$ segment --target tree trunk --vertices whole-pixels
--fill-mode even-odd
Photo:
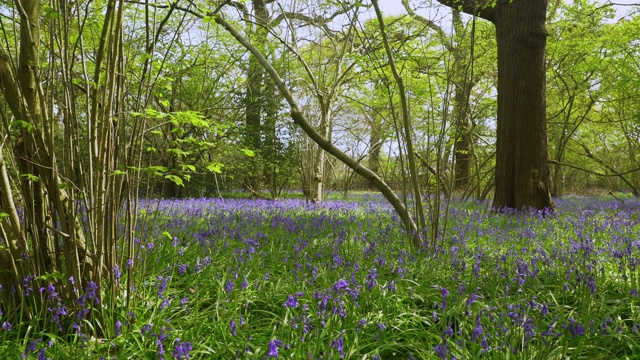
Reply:
[[[323,148],[317,145],[317,153],[316,151],[314,170],[312,181],[312,187],[311,191],[312,195],[312,199],[314,202],[319,203],[323,201],[326,160],[326,154]],[[321,116],[320,132],[321,136],[331,142],[331,131],[332,113],[330,108],[331,104],[331,101],[326,101],[320,99],[320,103],[322,115]]]
[[[372,116],[370,123],[370,141],[368,155],[368,166],[373,172],[378,173],[380,166],[380,154],[382,147],[382,137],[381,120],[376,116]],[[369,181],[368,186],[369,190],[375,190],[375,185],[370,182]]]
[[[519,210],[530,207],[538,209],[554,208],[550,192],[550,177],[548,165],[546,122],[546,77],[545,64],[547,31],[545,25],[548,0],[486,0],[482,1],[470,0],[438,0],[440,3],[490,21],[496,26],[498,54],[498,98],[495,190],[493,204],[494,209],[513,208]]]
[[[247,136],[248,144],[256,150],[260,148],[261,141],[260,137],[261,121],[261,115],[265,100],[263,94],[264,69],[253,55],[249,55],[246,85],[246,96],[245,100]],[[252,3],[255,16],[255,20],[250,19],[247,14],[245,18],[247,29],[255,44],[263,51],[267,36],[266,26],[268,21],[269,14],[264,0],[253,0]]]
[[[452,49],[454,58],[454,69],[455,73],[453,75],[455,90],[453,107],[455,131],[454,157],[455,169],[455,179],[454,184],[456,190],[465,190],[469,184],[471,179],[471,164],[472,160],[471,153],[471,142],[472,140],[468,109],[469,97],[472,85],[472,81],[468,73],[469,56],[468,52],[462,43],[464,28],[460,11],[454,10],[452,15],[453,27],[455,31],[456,39],[456,46]]]
[[[554,208],[549,189],[550,181],[547,148],[545,87],[546,89],[545,54],[547,32],[545,27],[547,0],[517,0],[507,3],[500,3],[495,9],[494,23],[496,27],[498,52],[498,103],[497,126],[496,181],[493,209],[511,208],[518,209],[533,207],[537,209]]]

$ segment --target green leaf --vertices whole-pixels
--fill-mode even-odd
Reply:
[[[33,174],[27,173],[29,174],[22,174],[21,176],[28,179],[29,180],[36,182],[37,182],[39,181],[39,177]]]
[[[221,173],[221,169],[224,165],[220,163],[215,162],[208,165],[207,168],[209,171],[217,173]]]
[[[38,277],[39,280],[43,280],[49,282],[56,279],[58,280],[62,280],[66,278],[65,277],[62,273],[55,271],[51,273],[46,273]]]
[[[126,173],[125,171],[119,170],[115,170],[109,175],[113,176],[118,175],[125,175]]]
[[[166,150],[168,151],[166,152],[173,153],[179,157],[183,157],[190,154],[190,152],[181,150],[182,149],[176,148],[170,148]]]
[[[254,151],[245,148],[240,150],[247,156],[251,157],[255,156],[255,155]]]
[[[176,175],[168,174],[169,175],[165,175],[165,178],[175,183],[176,185],[184,187],[184,183],[182,179]]]
[[[15,125],[20,127],[28,132],[28,133],[32,133],[35,128],[32,124],[26,121],[22,120],[15,120],[10,123],[11,126]]]

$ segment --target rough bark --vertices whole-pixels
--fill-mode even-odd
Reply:
[[[471,0],[437,0],[443,4],[490,21],[496,26],[498,53],[498,99],[496,161],[496,183],[493,204],[493,209],[513,208],[518,210],[531,207],[538,209],[554,208],[550,193],[550,177],[548,165],[546,122],[546,79],[545,64],[547,31],[545,25],[548,0],[479,1]]]
[[[245,117],[249,145],[255,149],[259,149],[261,144],[261,135],[262,111],[265,105],[266,100],[263,93],[264,73],[264,69],[253,55],[249,56],[247,75],[245,105],[246,113]],[[267,40],[267,26],[269,22],[269,13],[264,0],[253,0],[252,2],[255,18],[254,22],[246,16],[245,19],[247,28],[252,37],[252,41],[259,46],[260,50],[264,50],[264,46]]]
[[[496,8],[494,22],[496,26],[498,53],[498,105],[496,179],[496,186],[493,204],[494,209],[505,208],[518,209],[532,207],[537,209],[554,208],[550,193],[550,177],[548,165],[546,120],[546,76],[545,65],[547,32],[545,27],[547,0],[517,0],[509,3],[502,3]]]
[[[469,66],[469,55],[465,48],[461,43],[464,36],[464,29],[460,12],[455,10],[452,17],[456,40],[456,45],[452,48],[454,61],[453,67],[455,72],[453,76],[455,89],[454,98],[454,106],[453,110],[454,116],[455,134],[454,153],[455,175],[454,183],[457,190],[465,190],[469,184],[471,179],[472,147],[472,135],[469,117],[469,98],[472,85],[468,70]]]

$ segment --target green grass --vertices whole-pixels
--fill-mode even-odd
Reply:
[[[46,321],[13,323],[11,331],[0,330],[0,352],[3,358],[19,358],[33,339],[36,344],[25,353],[33,359],[43,350],[49,359],[101,358],[159,359],[162,345],[165,358],[172,358],[176,346],[189,342],[191,359],[265,359],[270,341],[279,340],[278,357],[297,359],[340,359],[340,348],[347,359],[439,359],[435,350],[447,346],[446,358],[487,359],[631,359],[640,357],[640,302],[634,292],[639,286],[636,266],[640,255],[640,208],[637,202],[620,203],[583,198],[559,202],[560,215],[553,217],[487,214],[483,203],[454,205],[449,216],[447,236],[435,249],[412,250],[391,210],[384,203],[332,201],[318,207],[301,201],[191,200],[159,203],[156,220],[141,235],[140,254],[133,272],[136,287],[131,308],[125,309],[123,290],[114,295],[119,299],[108,313],[108,326],[103,339],[82,338],[80,333],[88,331],[80,321],[80,331],[73,330],[74,314],[70,310],[62,332]],[[119,336],[115,330],[116,320],[122,323]]]

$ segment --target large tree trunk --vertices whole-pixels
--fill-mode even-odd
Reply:
[[[550,181],[548,165],[546,121],[546,101],[545,97],[546,81],[545,63],[547,31],[545,27],[547,0],[516,0],[508,3],[501,3],[496,8],[494,23],[496,27],[498,52],[498,98],[496,172],[496,185],[493,203],[494,209],[507,208],[519,209],[530,207],[538,209],[553,208],[549,187]]]
[[[486,0],[482,1],[470,0],[438,0],[440,3],[490,21],[496,26],[498,53],[498,99],[496,161],[496,184],[493,205],[493,209],[513,208],[519,210],[530,207],[538,209],[554,208],[550,192],[550,179],[548,165],[546,122],[546,77],[545,64],[547,31],[545,25],[548,0]]]

